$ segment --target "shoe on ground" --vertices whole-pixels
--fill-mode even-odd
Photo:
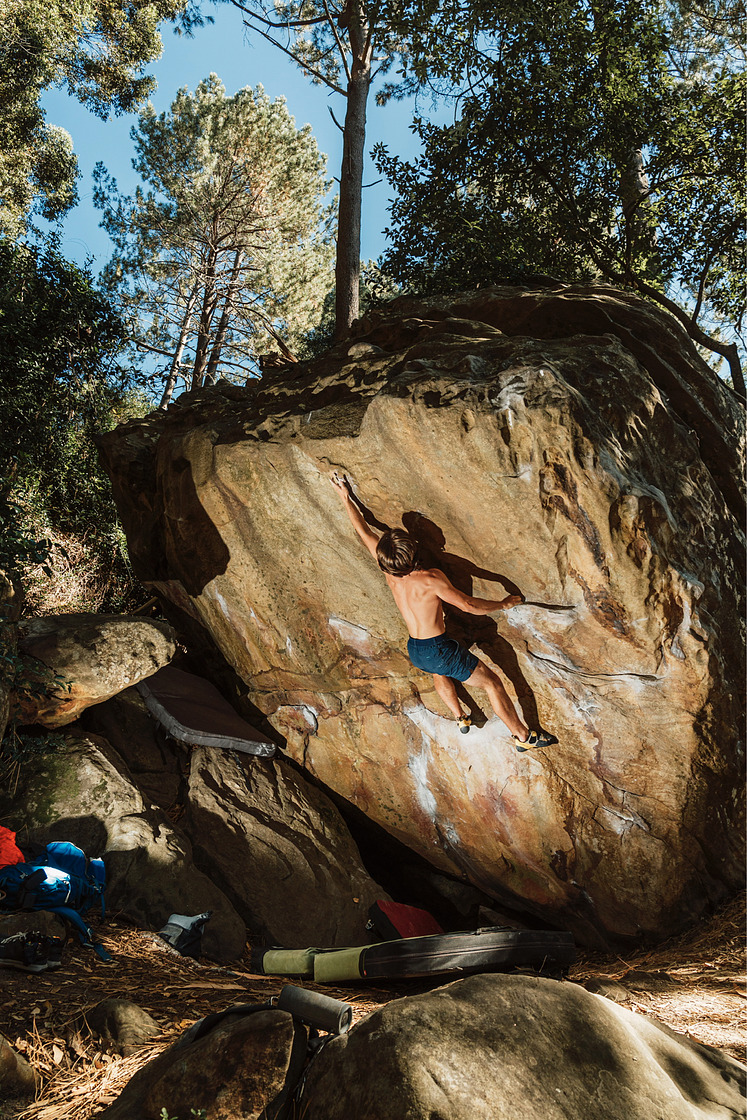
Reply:
[[[558,743],[558,739],[548,732],[541,729],[537,731],[531,730],[526,741],[522,741],[516,736],[512,736],[516,746],[517,751],[521,753],[554,745]]]
[[[462,716],[457,722],[458,728],[462,734],[467,734],[472,726],[471,717],[467,716]]]
[[[21,933],[0,939],[0,968],[10,967],[25,971],[38,973],[44,971],[47,967],[47,959],[41,937],[32,933]]]
[[[47,968],[52,970],[61,967],[62,963],[62,953],[65,941],[62,937],[54,936],[44,936],[42,940],[42,949],[46,957],[47,963]]]

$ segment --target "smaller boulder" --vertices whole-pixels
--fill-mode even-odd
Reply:
[[[357,847],[341,815],[329,798],[281,759],[248,760],[246,756],[199,747],[193,751],[183,826],[190,831],[198,864],[210,870],[251,930],[267,942],[287,947],[364,945],[371,939],[366,927],[368,907],[386,895],[365,870]]]
[[[0,1101],[12,1097],[23,1097],[33,1095],[40,1079],[39,1074],[12,1046],[6,1037],[0,1034]]]
[[[248,1014],[228,1015],[204,1036],[195,1039],[194,1027],[167,1050],[135,1074],[116,1101],[101,1114],[101,1120],[160,1120],[163,1111],[184,1120],[204,1109],[205,1120],[257,1120],[283,1090],[289,1070],[296,1028],[291,1015],[282,1011],[267,1009]]]
[[[167,737],[151,715],[136,688],[132,687],[86,710],[80,720],[80,727],[107,740],[123,760],[146,800],[164,810],[170,810],[177,802],[183,775],[189,769],[189,749]]]
[[[129,1057],[152,1041],[162,1031],[157,1022],[145,1011],[132,1002],[124,999],[105,999],[76,1019],[72,1025],[77,1032],[90,1034],[98,1037],[111,1049],[125,1057]]]
[[[18,628],[18,648],[26,663],[26,688],[16,687],[10,698],[10,715],[22,724],[40,724],[49,728],[58,728],[75,720],[86,708],[102,702],[151,675],[171,661],[175,651],[175,633],[167,623],[136,616],[71,614],[34,618],[22,622]]]
[[[233,961],[243,953],[246,942],[246,926],[212,878],[195,867],[189,838],[160,810],[148,807],[121,758],[104,739],[67,732],[54,752],[40,757],[26,767],[10,813],[16,830],[27,829],[31,840],[44,844],[52,840],[70,840],[92,856],[103,855],[106,867],[106,906],[111,913],[117,911],[144,929],[159,930],[173,913],[194,914],[213,911],[202,941],[204,954],[220,961]],[[96,911],[91,911],[92,923],[96,929]]]
[[[627,1010],[574,984],[521,975],[482,974],[459,980],[431,992],[390,1002],[326,1046],[310,1067],[299,1109],[305,1120],[403,1120],[493,1120],[508,1117],[524,1120],[566,1120],[570,1117],[592,1117],[596,1120],[706,1120],[717,1116],[744,1117],[745,1067],[712,1048],[697,1043],[650,1018]]]

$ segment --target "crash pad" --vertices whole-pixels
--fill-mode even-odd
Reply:
[[[238,751],[270,758],[275,752],[275,744],[240,716],[210,682],[196,675],[168,665],[136,685],[150,713],[170,736],[184,743]]]
[[[368,979],[392,979],[453,972],[509,971],[516,968],[532,968],[540,973],[563,974],[576,959],[573,935],[563,931],[518,930],[499,927],[487,927],[473,931],[397,939],[372,945],[338,949],[293,949],[256,947],[252,949],[251,962],[253,971],[267,975],[305,976],[321,984]]]

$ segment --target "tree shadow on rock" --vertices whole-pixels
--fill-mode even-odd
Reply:
[[[98,857],[106,850],[109,833],[104,821],[93,815],[59,818],[55,821],[29,829],[27,835],[21,834],[18,843],[24,851],[30,851],[34,854],[40,854],[36,849],[40,850],[50,842],[69,842],[78,846],[89,856]]]

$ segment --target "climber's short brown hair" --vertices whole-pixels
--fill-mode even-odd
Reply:
[[[377,546],[376,555],[379,566],[382,571],[393,576],[403,576],[409,574],[415,569],[417,560],[417,543],[413,537],[404,530],[394,529],[385,532],[380,539]]]

